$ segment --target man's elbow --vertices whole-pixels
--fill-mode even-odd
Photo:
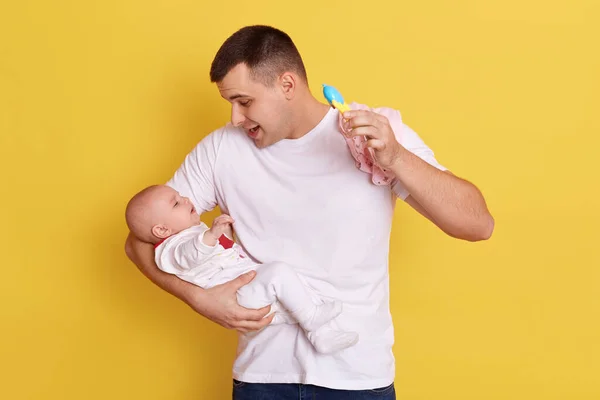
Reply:
[[[484,241],[490,239],[494,231],[495,221],[491,214],[487,213],[480,218],[470,231],[470,234],[464,239],[474,242]]]
[[[487,213],[482,219],[483,219],[482,225],[479,231],[478,241],[487,240],[491,238],[494,231],[494,227],[496,223],[493,218],[491,213]]]
[[[131,234],[129,234],[126,239],[124,249],[126,254],[129,259],[133,261],[134,257],[134,252]]]
[[[464,224],[459,228],[454,231],[446,232],[451,236],[457,239],[465,240],[471,242],[485,241],[491,238],[494,228],[495,222],[493,217],[488,212],[487,214],[468,224]]]

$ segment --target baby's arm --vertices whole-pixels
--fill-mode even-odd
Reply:
[[[232,225],[234,221],[232,217],[226,214],[222,214],[215,219],[211,228],[205,232],[202,242],[208,246],[214,246],[217,242],[221,235],[225,234],[228,238],[233,239],[233,234]]]
[[[211,228],[200,232],[196,231],[193,235],[184,234],[170,243],[165,244],[172,249],[174,257],[164,257],[160,256],[157,258],[175,262],[174,268],[180,272],[195,275],[199,274],[202,275],[214,266],[214,255],[222,250],[217,244],[221,235],[225,234],[231,238],[233,237],[231,224],[235,221],[228,215],[224,214],[215,219]],[[159,263],[159,268],[163,269]],[[166,249],[167,253],[170,250]]]
[[[202,232],[196,233],[185,238],[177,243],[173,243],[173,258],[176,262],[179,270],[184,271],[200,270],[205,268],[214,254],[220,250],[216,245],[216,241],[212,239],[213,235],[210,228]]]
[[[219,261],[216,257],[222,250],[216,245],[211,246],[204,243],[203,240],[207,235],[210,236],[208,227],[202,223],[200,226],[182,232],[170,238],[162,245],[156,248],[155,253],[155,260],[157,265],[160,270],[176,275],[182,279],[195,284],[201,287],[206,287],[210,279],[220,268]]]

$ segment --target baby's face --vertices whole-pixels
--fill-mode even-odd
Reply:
[[[195,225],[199,225],[199,215],[191,202],[188,198],[180,196],[178,192],[167,186],[161,186],[153,193],[152,200],[152,207],[155,215],[153,219],[160,224],[166,225],[174,234]]]

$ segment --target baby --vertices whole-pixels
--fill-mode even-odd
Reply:
[[[223,214],[216,218],[211,228],[200,221],[200,217],[189,199],[180,196],[178,192],[168,186],[158,185],[148,187],[134,196],[127,205],[126,220],[131,232],[141,240],[155,245],[155,260],[159,269],[206,289],[229,281],[244,273],[254,270],[258,273],[251,282],[237,291],[238,304],[246,308],[257,309],[271,304],[271,313],[276,313],[272,323],[298,323],[307,334],[308,339],[319,353],[333,353],[354,345],[359,340],[356,332],[347,332],[336,329],[333,320],[342,312],[342,304],[338,301],[328,302],[322,301],[318,304],[312,299],[319,296],[304,285],[294,270],[286,264],[280,263],[257,264],[240,252],[240,247],[231,240],[233,219],[229,215]]]

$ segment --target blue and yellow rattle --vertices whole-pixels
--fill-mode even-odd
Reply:
[[[343,114],[345,112],[350,110],[350,108],[344,101],[343,97],[337,89],[329,85],[323,84],[323,94],[326,99],[331,106],[339,110],[339,112]]]
[[[350,111],[351,109],[349,105],[345,103],[343,97],[337,89],[329,85],[323,84],[323,94],[326,99],[331,106],[339,111],[343,115],[346,111]],[[342,132],[347,136],[350,134],[351,129],[347,129],[342,126],[341,127]],[[367,141],[366,137],[362,137],[362,141]]]

